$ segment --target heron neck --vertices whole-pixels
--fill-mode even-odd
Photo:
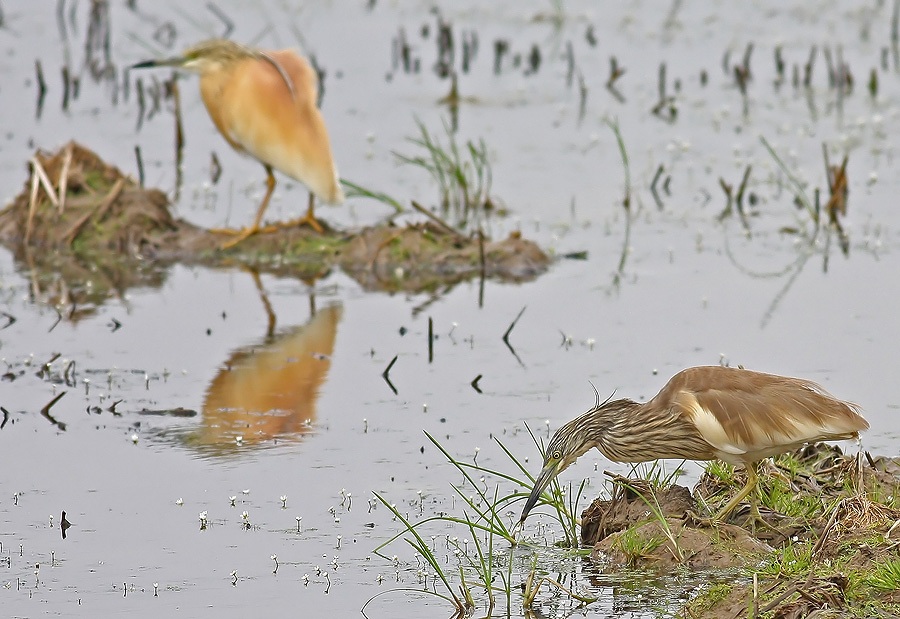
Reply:
[[[594,409],[585,415],[592,415],[603,424],[610,428],[626,427],[636,425],[637,419],[634,414],[642,405],[642,404],[629,399],[620,399],[611,401],[594,408]]]
[[[658,431],[665,432],[667,415],[659,415],[647,410],[643,404],[629,399],[622,399],[609,402],[595,409],[595,423],[604,430],[596,434],[596,447],[610,460],[624,462],[636,462],[646,460],[643,439]]]

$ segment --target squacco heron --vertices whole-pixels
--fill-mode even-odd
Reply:
[[[713,518],[720,522],[755,490],[757,484],[756,463],[762,459],[793,450],[809,442],[852,439],[869,427],[856,405],[836,399],[812,381],[719,366],[688,368],[674,375],[656,396],[644,404],[624,399],[599,403],[586,413],[560,427],[554,434],[547,448],[543,465],[521,515],[522,524],[550,482],[584,453],[595,447],[608,459],[619,462],[641,462],[660,459],[717,460],[746,467],[748,482]],[[755,520],[761,521],[754,495],[751,499],[751,514]]]
[[[189,48],[179,57],[141,62],[131,68],[141,68],[167,66],[181,68],[199,74],[201,95],[208,112],[219,132],[236,151],[246,154],[261,162],[266,170],[266,192],[258,208],[252,225],[235,232],[237,236],[225,245],[231,246],[262,230],[262,220],[276,184],[273,169],[303,183],[310,191],[306,216],[286,225],[307,224],[320,233],[323,229],[314,216],[314,196],[328,203],[341,203],[344,199],[323,118],[317,106],[317,76],[309,62],[292,50],[262,51],[222,39],[213,39]]]

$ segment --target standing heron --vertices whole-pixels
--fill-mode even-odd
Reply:
[[[317,107],[317,76],[308,61],[292,50],[268,51],[253,49],[225,39],[212,39],[189,48],[179,57],[141,62],[131,68],[142,68],[166,66],[181,68],[199,74],[201,96],[213,123],[228,143],[238,152],[246,154],[262,163],[266,172],[266,192],[258,208],[252,225],[232,233],[237,235],[224,246],[231,247],[246,238],[263,230],[261,223],[276,183],[272,170],[277,170],[307,186],[310,192],[306,216],[287,225],[308,224],[321,234],[322,228],[314,216],[314,196],[328,203],[340,204],[344,198],[323,117]]]
[[[619,462],[641,462],[660,459],[679,459],[703,461],[717,459],[735,465],[744,465],[748,479],[746,484],[713,518],[719,522],[753,491],[757,484],[756,463],[765,458],[792,450],[810,442],[858,438],[859,432],[868,429],[869,424],[859,413],[859,406],[835,398],[812,381],[720,366],[687,368],[674,375],[654,398],[644,404],[625,399],[599,403],[586,413],[560,427],[554,434],[547,448],[542,468],[520,518],[522,524],[550,482],[580,456],[595,447],[608,459]],[[753,516],[760,520],[755,500],[750,499]]]

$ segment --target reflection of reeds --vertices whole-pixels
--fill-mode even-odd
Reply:
[[[826,145],[823,143],[823,154],[829,197],[824,209],[827,216],[829,226],[837,232],[842,251],[847,254],[849,250],[849,239],[840,221],[839,216],[845,216],[847,209],[848,181],[847,172],[848,156],[845,155],[840,166],[831,166]],[[760,139],[763,145],[772,157],[793,188],[793,192],[798,203],[804,207],[813,225],[813,230],[811,234],[804,234],[811,243],[817,236],[821,226],[821,212],[818,189],[816,189],[814,203],[810,200],[805,191],[803,183],[791,172],[766,139],[761,135]]]
[[[734,255],[729,243],[729,236],[725,234],[725,254],[740,271],[753,278],[778,278],[787,276],[785,284],[774,297],[762,320],[762,326],[766,325],[780,302],[794,284],[810,257],[819,253],[823,254],[823,271],[827,272],[832,238],[836,235],[841,251],[845,256],[849,255],[850,240],[840,220],[847,210],[848,183],[847,173],[848,157],[843,158],[840,165],[831,165],[826,147],[823,143],[823,152],[829,196],[824,206],[824,216],[817,189],[812,200],[807,193],[807,185],[792,172],[767,140],[761,136],[760,140],[786,179],[795,202],[806,215],[797,226],[785,226],[780,229],[781,233],[796,235],[802,242],[797,244],[798,255],[785,267],[768,272],[756,271],[741,264]],[[726,207],[719,217],[720,221],[725,219],[732,213],[732,204],[737,201],[738,209],[745,231],[749,232],[748,220],[740,205],[751,169],[749,165],[745,171],[737,196],[732,195],[732,187],[720,179],[727,201]],[[819,243],[820,233],[824,230],[824,243]]]
[[[614,278],[614,284],[618,285],[619,281],[624,273],[624,269],[629,251],[632,219],[631,204],[631,184],[630,165],[628,155],[617,119],[606,119],[605,121],[615,135],[621,159],[623,164],[625,184],[623,201],[622,202],[625,212],[625,232],[622,249]]]
[[[435,577],[443,583],[448,594],[427,591],[452,603],[457,613],[471,612],[475,605],[472,590],[484,591],[489,616],[495,604],[495,593],[505,595],[509,609],[513,584],[513,558],[511,549],[504,569],[498,569],[494,543],[500,538],[515,546],[515,530],[508,527],[502,517],[515,504],[527,497],[535,480],[521,461],[498,439],[494,440],[511,462],[517,473],[508,473],[456,459],[432,436],[426,434],[432,443],[463,476],[463,483],[452,487],[463,503],[462,515],[443,514],[427,517],[413,522],[385,498],[376,493],[376,497],[392,512],[394,519],[402,523],[403,529],[375,549],[375,553],[384,557],[382,550],[402,537],[435,572]],[[558,482],[554,481],[550,491],[542,496],[539,504],[550,505],[563,529],[567,546],[578,547],[577,522],[574,513],[585,484],[567,500],[561,491]],[[445,532],[448,548],[458,560],[453,569],[446,569],[447,562],[439,560],[435,554],[436,550],[425,542],[421,530],[433,523],[463,527],[462,534],[455,537]],[[529,608],[541,584],[550,584],[581,603],[589,603],[594,599],[578,595],[548,577],[536,578],[533,566],[527,577],[529,584],[523,591],[523,603]],[[488,477],[513,484],[513,492],[501,494],[499,485],[490,490],[486,481]],[[456,588],[451,582],[453,571],[458,571],[459,582]],[[503,587],[493,584],[499,574]],[[392,591],[413,591],[409,589],[396,589]]]
[[[727,201],[726,206],[722,212],[718,217],[718,221],[722,221],[731,215],[735,203],[740,217],[742,225],[749,236],[750,229],[748,220],[743,207],[743,199],[752,169],[752,165],[748,165],[745,169],[743,176],[736,195],[733,192],[733,185],[727,183],[723,177],[719,177],[719,184],[726,196]]]
[[[792,187],[795,198],[804,208],[815,226],[813,236],[818,231],[819,221],[818,213],[806,193],[803,185],[799,179],[790,171],[784,162],[766,139],[762,135],[760,138],[761,142],[789,182]]]
[[[441,580],[447,591],[447,595],[440,594],[435,591],[424,590],[425,593],[432,594],[453,604],[455,611],[455,616],[461,617],[465,615],[466,607],[451,585],[441,563],[418,532],[416,527],[422,523],[411,524],[400,512],[396,507],[376,492],[374,496],[393,513],[395,519],[400,521],[406,528],[405,530],[375,550],[376,554],[380,554],[379,550],[405,532],[412,535],[414,539],[404,539],[434,570],[435,577]],[[362,611],[366,610],[364,605]]]

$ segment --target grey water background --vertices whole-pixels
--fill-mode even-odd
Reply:
[[[891,44],[891,2],[805,3],[378,2],[268,3],[234,1],[214,5],[234,22],[233,39],[266,47],[298,47],[326,69],[323,109],[342,176],[392,195],[435,203],[438,190],[422,171],[398,165],[392,152],[412,152],[417,119],[441,132],[449,83],[434,73],[438,14],[458,37],[475,32],[479,49],[468,73],[459,73],[458,136],[487,142],[493,168],[493,193],[511,213],[489,223],[494,238],[518,231],[557,256],[587,251],[587,260],[558,259],[546,275],[526,284],[487,282],[481,308],[477,281],[422,294],[371,293],[339,271],[313,283],[263,275],[260,290],[249,272],[174,266],[160,286],[125,290],[79,322],[61,320],[8,250],[0,250],[0,306],[17,320],[0,332],[0,356],[15,378],[0,381],[0,403],[11,415],[0,436],[4,473],[0,478],[0,602],[8,616],[234,616],[279,612],[354,616],[370,597],[396,586],[420,587],[416,558],[401,542],[396,563],[372,552],[400,529],[383,507],[371,507],[375,490],[416,514],[454,510],[457,475],[422,433],[427,429],[455,456],[498,468],[509,466],[492,435],[538,468],[538,455],[522,422],[545,435],[592,404],[592,388],[637,399],[651,397],[674,372],[690,365],[725,363],[813,379],[838,396],[861,404],[873,427],[862,444],[873,453],[897,455],[898,232],[897,179],[898,66]],[[143,152],[147,184],[175,194],[174,130],[169,103],[140,124],[135,92],[124,98],[122,70],[137,61],[171,53],[224,30],[217,15],[202,4],[109,3],[108,59],[120,85],[91,77],[90,18],[99,3],[69,1],[39,8],[4,2],[0,48],[0,190],[4,204],[23,189],[32,153],[76,139],[128,173],[136,174],[135,145]],[[209,121],[193,79],[181,80],[186,146],[177,214],[204,226],[239,225],[249,218],[264,189],[262,167],[231,152]],[[760,137],[769,141],[811,197],[815,186],[827,195],[822,149],[825,143],[834,164],[849,155],[848,254],[825,229],[809,241],[810,221]],[[307,385],[296,409],[244,416],[231,426],[220,408],[204,408],[225,393],[246,395],[248,408],[263,385]],[[376,598],[368,616],[444,616],[450,609],[438,599],[395,593]],[[355,199],[320,214],[335,226],[356,227],[380,221],[390,210],[374,201]],[[735,213],[719,221],[726,202],[719,178],[737,187],[750,164],[748,233]],[[290,218],[305,208],[306,190],[281,177],[269,217]],[[565,475],[599,492],[603,468],[626,471],[591,453]],[[586,610],[590,617],[655,611],[638,601],[618,605],[615,590],[595,586],[602,600]],[[852,69],[853,89],[841,95],[829,84],[823,49]],[[678,115],[670,123],[654,114],[661,62]],[[408,74],[392,62],[392,47],[402,28],[421,69]],[[630,161],[631,214],[623,208],[624,168],[608,119],[618,121]],[[731,72],[751,42],[752,77],[744,99]],[[63,65],[81,77],[78,96],[63,111]],[[791,85],[793,67],[802,73],[814,45],[818,50],[809,87]],[[627,72],[615,83],[623,102],[606,89],[611,55]],[[40,61],[48,89],[39,118],[34,61]],[[669,184],[658,206],[649,188],[660,165]],[[142,415],[140,411],[178,408],[200,411],[196,417]],[[501,73],[493,73],[494,41],[509,43]],[[787,65],[785,82],[777,86],[774,53],[779,46]],[[67,361],[75,361],[77,387],[59,382]],[[224,168],[218,185],[208,179],[213,150]],[[437,332],[433,363],[427,357],[427,318]],[[38,411],[65,389],[51,422]],[[394,395],[380,375],[394,356]],[[524,306],[510,338],[516,358],[500,338]],[[276,337],[268,337],[267,301],[277,318]],[[62,509],[73,526],[63,541],[58,524]],[[35,373],[56,353],[51,380]],[[876,97],[865,88],[872,69],[879,79]],[[535,47],[542,60],[534,71],[527,60]],[[478,373],[483,394],[469,387]]]

